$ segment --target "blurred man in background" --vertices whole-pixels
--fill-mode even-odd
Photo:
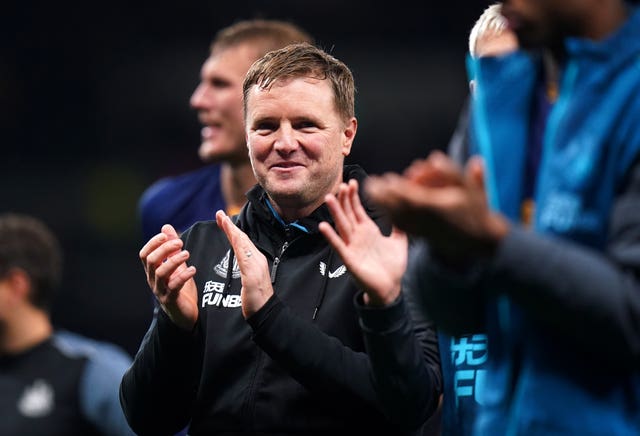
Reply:
[[[284,21],[256,19],[241,21],[219,31],[211,44],[210,54],[202,66],[200,83],[192,95],[190,102],[204,127],[201,132],[202,140],[199,150],[200,159],[210,165],[197,170],[174,177],[159,180],[144,192],[138,205],[144,240],[148,240],[160,231],[162,225],[169,223],[180,233],[197,221],[213,219],[216,210],[224,210],[230,215],[236,215],[246,200],[245,193],[256,183],[250,163],[247,150],[242,109],[242,85],[245,74],[253,62],[269,51],[297,42],[313,42],[313,38],[303,30],[293,24]]]
[[[474,422],[478,410],[484,402],[486,392],[484,387],[489,348],[487,337],[484,330],[470,331],[457,335],[449,335],[444,329],[438,332],[444,388],[442,415],[443,433],[450,436],[472,435]],[[501,3],[495,3],[486,8],[475,23],[469,35],[469,59],[488,58],[505,56],[518,50],[516,35],[508,28],[507,20],[501,15]],[[471,147],[469,110],[475,87],[473,78],[469,80],[469,96],[460,115],[458,125],[448,145],[448,153],[452,160],[462,165],[468,157]],[[411,244],[410,271],[423,262],[426,248],[422,241]],[[411,294],[422,292],[410,273],[405,276],[405,290]],[[415,316],[420,316],[417,310]]]
[[[608,434],[625,435],[640,434],[640,214],[640,48],[640,8],[620,0],[505,0],[501,9],[523,50],[500,58],[479,58],[470,64],[470,74],[476,83],[472,103],[471,155],[465,170],[438,151],[409,167],[403,176],[391,174],[370,180],[367,191],[378,204],[385,206],[400,227],[426,239],[428,247],[414,274],[422,289],[423,309],[436,320],[439,328],[454,335],[486,330],[489,348],[483,399],[473,430],[478,434]],[[465,344],[465,351],[472,352],[471,344]]]
[[[118,395],[119,381],[131,362],[129,355],[114,345],[89,339],[69,332],[55,332],[49,317],[49,312],[61,275],[61,253],[57,240],[43,223],[29,216],[3,213],[0,217],[0,417],[0,435],[132,435],[119,404]]]

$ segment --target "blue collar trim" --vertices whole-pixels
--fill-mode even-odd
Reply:
[[[279,215],[272,205],[267,197],[265,195],[265,200],[266,204],[273,215],[280,224],[286,229],[290,227],[296,228],[306,233],[310,233],[308,229],[303,226],[296,221],[287,224]]]

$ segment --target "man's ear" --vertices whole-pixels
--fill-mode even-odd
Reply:
[[[8,287],[10,288],[12,296],[17,299],[28,299],[31,290],[32,284],[31,280],[27,273],[22,268],[11,268],[5,276],[3,280]]]
[[[343,139],[342,152],[343,156],[349,156],[351,148],[356,135],[357,129],[357,119],[353,116],[347,123],[343,131]]]

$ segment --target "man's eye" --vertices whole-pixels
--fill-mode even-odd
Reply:
[[[255,128],[255,130],[262,133],[271,131],[276,130],[277,126],[273,123],[263,122],[262,123],[258,123]]]
[[[297,129],[311,129],[316,127],[316,124],[310,121],[304,121],[297,123],[295,127]]]
[[[220,89],[226,88],[230,86],[230,82],[220,79],[215,79],[215,78],[210,80],[210,85],[215,88]]]

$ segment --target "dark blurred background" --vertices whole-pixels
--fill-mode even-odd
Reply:
[[[53,315],[57,324],[97,338],[111,340],[134,354],[151,318],[151,298],[137,254],[142,244],[135,205],[142,190],[158,178],[197,168],[200,124],[187,104],[216,30],[240,19],[259,17],[285,19],[297,23],[314,35],[321,46],[352,67],[357,84],[356,113],[359,119],[358,135],[349,162],[359,162],[369,172],[400,171],[416,157],[425,156],[431,149],[445,148],[468,90],[464,63],[469,30],[489,1],[451,0],[447,2],[328,0],[314,2],[286,0],[187,1],[177,2],[28,2],[2,5],[0,17],[0,129],[1,135],[0,210],[32,214],[44,220],[60,237],[65,254],[64,285]]]

